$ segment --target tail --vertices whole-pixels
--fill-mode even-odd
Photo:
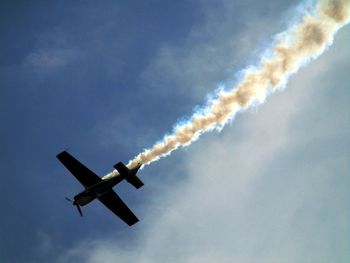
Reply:
[[[137,171],[139,170],[142,165],[140,162],[135,168],[130,169],[127,167],[121,162],[120,162],[115,165],[114,164],[114,168],[120,173],[120,175],[124,177],[126,181],[133,185],[134,187],[138,189],[144,185],[142,181],[136,176]]]

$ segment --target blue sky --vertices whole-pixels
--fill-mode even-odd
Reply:
[[[85,215],[82,219],[64,197],[72,197],[82,188],[54,156],[65,148],[101,176],[111,171],[117,161],[127,161],[171,131],[176,121],[191,114],[196,106],[205,103],[206,96],[221,83],[235,82],[236,72],[259,60],[259,55],[271,42],[274,35],[286,29],[297,14],[298,1],[206,1],[182,1],[30,1],[2,1],[1,6],[0,78],[1,92],[1,174],[0,261],[5,262],[177,262],[349,262],[350,231],[349,150],[350,111],[349,107],[350,29],[345,27],[336,35],[333,46],[325,53],[291,78],[286,90],[269,97],[265,105],[242,113],[220,133],[214,132],[205,135],[190,147],[176,151],[172,155],[144,168],[139,174],[146,186],[137,191],[124,182],[115,188],[142,221],[130,229],[95,201],[82,209]]]

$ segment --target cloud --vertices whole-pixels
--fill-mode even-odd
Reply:
[[[350,241],[345,235],[339,236],[348,226],[349,215],[345,213],[347,202],[339,203],[345,187],[341,194],[333,193],[344,181],[340,177],[350,170],[346,156],[333,156],[331,151],[325,160],[320,160],[316,163],[305,164],[313,156],[303,155],[303,148],[295,148],[294,145],[306,141],[314,147],[318,142],[313,143],[313,134],[305,130],[294,136],[291,128],[304,123],[303,115],[312,113],[308,104],[314,100],[315,94],[323,94],[328,86],[319,80],[321,74],[326,74],[325,79],[333,79],[342,58],[333,52],[314,64],[293,78],[288,90],[273,97],[256,112],[250,111],[239,116],[233,127],[226,129],[221,135],[213,134],[206,137],[185,153],[187,172],[190,176],[167,196],[159,198],[158,206],[162,207],[160,214],[150,213],[145,215],[153,224],[150,229],[143,231],[137,245],[122,247],[115,239],[86,241],[64,254],[61,262],[109,262],[115,260],[123,262],[212,262],[213,260],[223,262],[303,262],[306,258],[316,262],[337,258],[339,262],[345,262],[348,257],[345,247]],[[324,121],[320,127],[323,131],[332,130],[333,137],[337,138],[342,129],[349,129],[348,123],[344,120],[338,123],[339,127],[328,127],[328,121]],[[345,249],[332,252],[331,242],[338,242],[338,246]],[[337,47],[338,51],[346,49],[346,42],[343,38]],[[342,167],[338,174],[328,174],[334,166]],[[319,107],[326,97],[324,96],[315,106]],[[315,116],[307,116],[311,119],[319,115],[314,111]],[[325,63],[330,71],[325,73]],[[315,134],[322,137],[322,133]]]
[[[45,49],[41,49],[34,52],[28,55],[26,59],[26,63],[31,66],[34,71],[44,73],[48,73],[53,72],[67,65],[77,57],[77,51],[73,49],[55,48],[49,48]]]
[[[36,249],[38,250],[38,254],[42,255],[46,255],[50,253],[52,253],[54,246],[53,248],[53,243],[51,237],[44,232],[41,231],[37,233],[37,239],[39,240],[38,245]]]
[[[251,110],[238,116],[232,127],[228,127],[220,134],[208,134],[186,151],[186,162],[179,165],[185,165],[188,178],[179,183],[178,188],[169,187],[169,195],[157,197],[158,212],[145,213],[143,221],[149,222],[149,228],[140,231],[139,239],[131,245],[121,245],[118,239],[85,240],[64,253],[57,262],[109,262],[117,260],[121,262],[213,262],[299,262],[348,262],[350,257],[347,248],[350,243],[349,214],[347,210],[350,200],[347,187],[350,180],[345,175],[349,173],[349,150],[343,150],[336,142],[350,143],[346,131],[350,129],[348,119],[343,117],[348,111],[346,84],[349,80],[345,69],[349,68],[350,54],[347,46],[350,31],[347,27],[339,33],[331,50],[291,79],[287,90],[268,99],[267,103],[256,110]],[[310,125],[316,121],[318,126]]]
[[[56,72],[62,69],[80,57],[82,53],[81,50],[74,46],[70,43],[68,35],[61,29],[56,29],[51,32],[47,32],[43,33],[37,37],[37,41],[36,46],[24,59],[24,65],[33,71],[39,74],[51,74]]]
[[[144,80],[160,92],[167,91],[167,87],[177,86],[177,92],[183,91],[183,96],[192,96],[198,101],[202,101],[206,94],[216,88],[220,81],[230,85],[234,82],[238,70],[242,70],[242,68],[258,61],[260,53],[270,44],[274,35],[286,28],[285,21],[276,20],[276,14],[280,15],[290,8],[291,3],[285,2],[283,7],[274,1],[257,6],[253,1],[248,1],[246,5],[242,5],[229,1],[224,0],[217,2],[203,1],[197,10],[203,18],[203,22],[193,26],[187,38],[181,41],[182,46],[176,46],[168,43],[161,46],[155,58],[145,70],[142,75]],[[258,11],[265,13],[263,17]]]

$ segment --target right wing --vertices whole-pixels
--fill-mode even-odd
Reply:
[[[102,181],[102,179],[89,169],[86,167],[66,151],[64,151],[57,155],[57,157],[62,163],[77,179],[83,186],[87,188],[88,187],[93,185],[101,181]]]
[[[103,195],[97,197],[99,201],[100,201],[115,214],[130,226],[138,222],[139,220],[121,199],[113,190],[110,190],[110,191]]]

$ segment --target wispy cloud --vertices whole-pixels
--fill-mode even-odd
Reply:
[[[77,57],[77,51],[73,49],[55,48],[44,48],[46,49],[41,49],[34,52],[28,55],[26,59],[27,64],[31,66],[34,71],[39,72],[46,73],[53,72],[67,65]]]
[[[349,79],[346,73],[340,74],[341,69],[348,66],[350,55],[347,45],[349,38],[349,29],[344,29],[336,39],[334,48],[318,60],[292,78],[287,91],[270,98],[268,103],[259,109],[258,114],[253,111],[238,117],[233,127],[225,129],[222,134],[205,137],[186,152],[186,166],[189,179],[182,182],[177,189],[170,187],[169,195],[160,197],[157,203],[160,208],[157,213],[146,213],[144,221],[153,222],[149,229],[140,232],[140,237],[137,244],[131,248],[122,247],[116,240],[103,240],[85,241],[63,254],[59,262],[108,262],[117,260],[123,262],[210,262],[214,261],[227,262],[302,262],[306,260],[316,262],[327,261],[347,262],[350,257],[348,250],[350,232],[349,225],[350,215],[346,208],[349,206],[348,180],[344,175],[350,172],[348,152],[340,151],[336,144],[334,149],[324,147],[329,140],[329,135],[334,140],[344,139],[350,127],[348,121],[340,116],[347,104],[327,104],[329,98],[326,93],[329,86],[338,87]],[[304,128],[316,119],[323,117],[317,127],[321,132]],[[323,158],[317,147],[322,147],[327,153]],[[338,119],[337,126],[328,125],[333,119]],[[331,106],[335,108],[334,112],[326,110]],[[318,141],[314,141],[314,133],[318,136]],[[304,153],[308,148],[312,153]]]
[[[35,47],[32,52],[27,55],[24,60],[24,65],[28,67],[31,70],[39,74],[47,74],[56,72],[62,69],[66,66],[75,61],[82,53],[80,49],[74,46],[68,41],[68,36],[61,30],[57,29],[49,33],[45,33],[39,36]]]
[[[346,234],[350,231],[347,223],[350,216],[346,209],[348,202],[343,199],[345,188],[340,186],[346,181],[344,176],[350,169],[346,155],[334,156],[332,151],[327,157],[309,165],[313,157],[303,153],[304,149],[301,145],[294,147],[302,142],[306,147],[315,146],[319,143],[309,131],[304,129],[295,135],[293,127],[299,127],[309,119],[316,118],[323,113],[310,111],[309,102],[314,101],[316,107],[321,107],[326,98],[325,91],[328,85],[320,80],[320,75],[325,74],[324,78],[335,80],[338,67],[342,67],[343,58],[334,51],[292,79],[289,89],[272,98],[257,112],[251,111],[238,118],[234,127],[227,129],[219,136],[211,136],[203,139],[186,152],[186,168],[190,178],[171,190],[167,196],[162,196],[157,203],[160,208],[157,213],[147,213],[143,221],[153,222],[150,229],[141,231],[139,242],[131,247],[120,246],[119,242],[112,239],[86,240],[63,254],[59,262],[86,262],[93,263],[117,260],[124,262],[212,262],[213,260],[223,262],[301,262],[306,258],[318,262],[325,259],[331,260],[337,257],[337,262],[345,262],[350,256],[345,248],[350,242]],[[319,127],[324,131],[332,131],[334,139],[344,135],[341,130],[349,130],[349,123],[344,119],[338,122],[339,127],[331,127],[326,119]],[[346,49],[346,37],[344,33],[336,47],[338,52]],[[342,167],[338,174],[329,172],[336,166]],[[339,250],[333,250],[331,244],[336,241]],[[337,113],[323,115],[327,117],[337,118]],[[324,97],[315,101],[315,94]],[[317,155],[317,149],[312,153]]]
[[[286,2],[283,8],[273,1],[262,5],[257,8],[256,4],[249,0],[245,6],[229,1],[222,0],[214,3],[210,1],[203,1],[198,10],[204,18],[202,23],[193,26],[188,36],[181,41],[182,45],[178,46],[167,43],[160,48],[155,58],[142,74],[144,80],[161,91],[167,87],[175,86],[179,89],[186,91],[186,96],[192,96],[198,101],[202,101],[207,92],[213,90],[221,81],[225,80],[230,83],[235,80],[237,70],[241,70],[251,62],[256,63],[259,58],[255,57],[270,44],[273,35],[283,30],[287,22],[276,19],[276,15],[285,12],[293,4]],[[256,11],[266,12],[263,17]]]

